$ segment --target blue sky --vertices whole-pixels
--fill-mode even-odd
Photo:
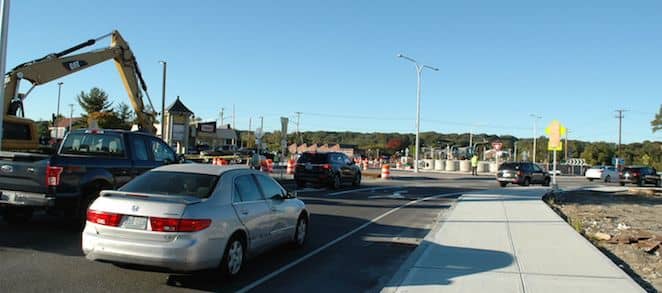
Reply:
[[[373,132],[415,132],[416,76],[413,64],[395,57],[400,52],[439,68],[438,72],[426,71],[423,75],[422,116],[421,129],[442,132],[480,132],[531,137],[533,121],[529,113],[541,115],[539,134],[552,119],[558,119],[571,130],[570,138],[616,142],[618,121],[614,118],[617,107],[627,109],[623,123],[623,142],[662,140],[662,133],[651,133],[650,123],[662,100],[662,1],[345,1],[52,1],[12,0],[7,61],[7,68],[118,29],[130,44],[137,57],[154,103],[160,109],[161,85],[161,59],[168,60],[167,105],[178,95],[199,116],[209,120],[218,119],[220,109],[224,106],[228,118],[235,104],[237,128],[247,129],[249,117],[263,116],[266,130],[280,129],[279,117],[301,112],[301,129]],[[63,78],[62,109],[67,109],[79,92],[97,86],[105,89],[116,102],[129,102],[112,61]],[[34,119],[50,117],[57,105],[57,81],[35,88],[25,103],[27,116]]]

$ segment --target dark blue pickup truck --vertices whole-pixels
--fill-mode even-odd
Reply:
[[[29,220],[36,209],[43,209],[56,214],[62,214],[73,219],[84,219],[87,207],[98,195],[101,190],[118,188],[137,176],[148,170],[162,165],[180,162],[180,157],[164,142],[160,138],[144,133],[116,130],[75,130],[66,136],[55,155],[46,155],[26,153],[0,152],[0,209],[4,220],[10,223],[17,223]]]

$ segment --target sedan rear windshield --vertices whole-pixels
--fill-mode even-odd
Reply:
[[[299,159],[298,158],[298,163],[304,163],[321,164],[328,163],[328,158],[327,160],[328,155],[325,153],[303,153]]]
[[[208,198],[212,193],[220,176],[213,175],[179,172],[153,171],[155,172],[148,172],[136,178],[120,188],[120,191],[129,192],[166,195],[179,196],[192,196],[200,198]]]
[[[500,164],[499,170],[520,170],[520,167],[521,165],[517,163],[505,163],[501,165]]]

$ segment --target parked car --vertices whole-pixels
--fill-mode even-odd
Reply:
[[[178,163],[183,160],[164,142],[159,138],[149,134],[119,130],[105,130],[93,129],[72,131],[66,135],[56,154],[50,155],[10,152],[0,152],[0,209],[4,220],[10,223],[16,223],[28,221],[36,209],[45,209],[52,213],[64,215],[82,222],[85,218],[87,207],[98,195],[101,190],[118,188],[144,172],[153,168],[166,164]]]
[[[350,182],[354,186],[359,186],[361,182],[361,172],[360,167],[355,164],[348,156],[340,152],[304,152],[298,159],[295,167],[294,178],[297,186],[305,186],[306,183],[311,183],[319,185],[327,185],[334,189],[339,188],[344,182]]]
[[[613,166],[594,166],[586,171],[585,175],[586,179],[590,181],[597,180],[608,182],[618,182],[619,178],[619,173],[617,169]]]
[[[201,164],[180,164],[157,168],[138,177],[117,191],[103,191],[90,207],[87,213],[87,221],[82,236],[82,249],[87,259],[116,263],[159,267],[174,271],[194,271],[219,267],[223,273],[231,277],[239,274],[247,257],[251,257],[288,241],[300,247],[305,244],[309,223],[309,215],[304,203],[288,192],[276,181],[266,174],[244,167]]]
[[[508,162],[500,165],[496,177],[501,187],[506,187],[508,183],[518,184],[523,186],[527,186],[531,184],[541,184],[544,186],[549,186],[551,180],[550,175],[534,163],[528,162]]]
[[[655,168],[643,166],[634,166],[630,167],[623,168],[622,175],[620,181],[620,185],[623,186],[627,183],[637,184],[638,186],[642,186],[646,184],[652,184],[658,187],[662,186],[662,181],[661,177],[657,172]]]

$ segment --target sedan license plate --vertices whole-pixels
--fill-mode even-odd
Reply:
[[[146,230],[147,226],[147,218],[145,217],[133,216],[125,216],[123,221],[121,225],[122,228],[131,229]]]

